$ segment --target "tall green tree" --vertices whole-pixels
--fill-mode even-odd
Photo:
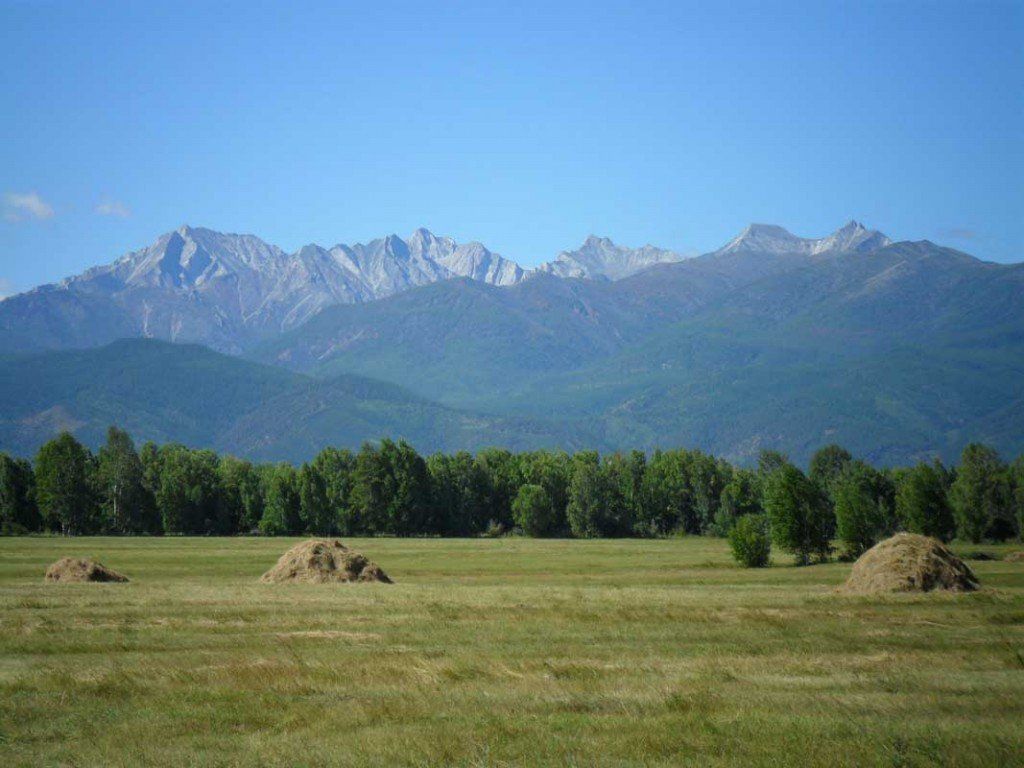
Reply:
[[[374,534],[387,532],[389,525],[389,500],[392,493],[392,482],[386,458],[379,448],[370,443],[365,443],[356,456],[351,493],[349,503],[353,532]]]
[[[423,533],[441,533],[442,528],[432,503],[430,477],[424,460],[408,442],[402,440],[395,443],[387,440],[382,443],[382,450],[387,455],[393,482],[394,491],[389,510],[390,532],[399,535],[411,535]]]
[[[157,514],[155,497],[146,483],[142,462],[128,433],[112,425],[108,430],[106,444],[101,447],[98,453],[96,474],[102,512],[104,530],[114,533],[158,533],[163,528]]]
[[[636,531],[638,518],[642,515],[643,499],[643,483],[646,467],[646,457],[642,451],[633,451],[628,454],[616,453],[606,456],[602,462],[602,472],[607,489],[607,503],[609,507],[606,511],[604,526],[613,533],[607,535],[626,536]]]
[[[763,504],[770,523],[773,541],[782,549],[793,554],[798,564],[807,564],[813,555],[821,560],[827,559],[830,551],[829,531],[831,523],[827,500],[817,486],[813,483],[795,466],[787,464],[772,472],[764,479]]]
[[[693,501],[693,518],[686,527],[689,532],[700,534],[708,532],[713,526],[717,515],[722,491],[730,478],[730,470],[726,464],[697,450],[689,453],[688,479]]]
[[[398,535],[439,532],[440,525],[432,503],[430,478],[425,462],[406,441],[395,442],[385,438],[378,447],[366,444],[356,458],[351,495],[351,506],[360,526],[369,533],[388,533]]]
[[[300,515],[305,532],[322,536],[328,536],[338,534],[339,518],[329,501],[326,479],[315,465],[307,463],[302,466],[297,476],[300,504]]]
[[[642,486],[642,506],[637,525],[638,531],[645,535],[660,535],[679,529],[689,529],[695,520],[693,492],[690,486],[689,455],[684,451],[656,451],[649,461],[645,470]]]
[[[94,461],[91,453],[68,432],[62,432],[59,436],[44,444],[37,454],[35,465],[36,495],[39,511],[46,526],[65,535],[78,535],[96,532],[99,514],[94,482]]]
[[[587,451],[576,454],[573,458],[572,471],[568,493],[567,517],[572,535],[582,538],[629,535],[633,526],[618,477],[621,465],[616,461],[612,463],[613,469],[609,470],[607,465],[603,466],[596,452]]]
[[[581,452],[574,456],[571,476],[568,493],[567,518],[573,535],[579,538],[589,538],[603,535],[603,519],[608,506],[607,490],[604,475],[601,470],[599,455],[595,452]]]
[[[522,482],[519,472],[519,464],[515,456],[508,450],[496,448],[487,448],[477,452],[476,461],[488,479],[488,499],[487,504],[490,520],[506,529],[513,526],[511,504]]]
[[[468,535],[484,531],[489,521],[489,501],[491,490],[489,478],[483,466],[468,452],[461,451],[453,455],[435,454],[426,459],[431,485],[431,497],[440,527],[440,532],[450,535]]]
[[[833,500],[837,535],[845,546],[847,555],[857,557],[876,543],[888,532],[890,516],[884,478],[877,471],[860,461],[850,461],[837,477],[829,481]]]
[[[549,497],[555,517],[551,533],[562,533],[568,530],[566,515],[566,509],[568,502],[568,489],[571,470],[571,458],[565,451],[554,452],[542,450],[520,454],[519,459],[519,475],[523,483],[539,485],[544,488]]]
[[[558,520],[553,508],[551,498],[543,486],[532,484],[525,484],[520,487],[512,506],[515,524],[527,535],[537,537],[547,536],[555,532]]]
[[[896,516],[900,524],[908,531],[936,538],[946,542],[952,540],[956,532],[956,525],[943,480],[935,466],[924,463],[920,463],[914,467],[902,473],[897,482],[895,501]]]
[[[329,447],[322,450],[311,463],[312,468],[323,478],[327,503],[335,519],[338,532],[343,535],[349,535],[355,532],[351,515],[350,498],[356,459],[349,450]]]
[[[219,508],[220,480],[218,471],[219,459],[211,450],[192,450],[179,444],[170,444],[162,447],[159,453],[159,478],[156,493],[157,506],[163,521],[163,528],[166,533],[198,535],[217,532],[217,520]]]
[[[259,471],[249,462],[229,455],[221,457],[217,470],[219,482],[217,525],[218,532],[227,533],[249,533],[257,530],[263,515],[263,493]]]
[[[995,450],[985,445],[973,443],[965,447],[956,471],[956,478],[949,490],[959,538],[977,543],[987,536],[996,539],[1004,539],[1014,534],[1016,526],[1013,522],[1008,479],[1006,468]]]
[[[139,450],[139,456],[143,471],[143,480],[148,490],[155,496],[160,484],[161,460],[161,448],[154,441],[145,441]]]
[[[835,484],[853,459],[852,455],[844,448],[836,444],[830,444],[819,449],[813,454],[809,464],[808,478],[813,482],[829,497],[831,503],[835,505],[834,490]]]
[[[301,500],[297,471],[290,464],[282,463],[266,467],[263,475],[264,499],[264,513],[259,525],[261,533],[272,536],[279,535],[296,535],[302,532],[303,524],[301,513]]]
[[[756,473],[745,469],[736,469],[723,488],[720,497],[719,507],[711,531],[715,535],[726,536],[738,519],[746,515],[760,515],[763,511],[761,504],[761,489]]]
[[[39,531],[42,526],[42,520],[35,502],[35,485],[34,474],[30,463],[23,459],[15,459],[0,451],[0,534],[28,533]]]
[[[1024,539],[1024,455],[1017,458],[1010,467],[1010,479],[1012,490],[1012,504],[1016,520],[1018,537]]]
[[[777,470],[789,465],[789,460],[787,455],[778,451],[769,449],[764,449],[759,453],[757,465],[757,472],[762,478],[766,478]]]

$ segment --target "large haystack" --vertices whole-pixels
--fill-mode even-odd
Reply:
[[[343,582],[372,582],[393,583],[380,567],[361,554],[350,549],[337,540],[325,539],[310,539],[294,546],[281,556],[276,565],[261,577],[261,581],[267,583],[295,582],[314,583]]]
[[[44,579],[45,581],[66,583],[71,582],[127,582],[128,578],[121,574],[114,571],[91,559],[64,557],[52,564],[47,568]]]
[[[839,589],[846,593],[859,594],[944,590],[961,592],[976,590],[980,585],[970,568],[938,540],[916,534],[900,533],[875,545],[856,561],[847,582]]]

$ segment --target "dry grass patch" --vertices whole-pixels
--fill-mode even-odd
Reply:
[[[391,584],[391,580],[381,568],[361,554],[350,549],[337,540],[325,539],[310,539],[296,545],[287,551],[270,570],[260,578],[263,583],[300,582],[304,583],[377,582]]]
[[[845,584],[840,588],[843,592],[857,594],[874,594],[894,592],[929,592],[935,590],[959,592],[973,591],[979,588],[979,582],[969,567],[938,540],[916,534],[900,533],[875,545],[857,560]]]
[[[128,582],[127,577],[93,560],[86,558],[80,558],[64,557],[50,565],[45,572],[44,580],[48,582],[73,583],[96,582]]]
[[[1024,569],[1002,562],[971,563],[987,589],[976,593],[907,593],[837,600],[833,591],[851,572],[849,563],[748,570],[734,567],[724,541],[694,537],[660,541],[344,539],[344,544],[385,564],[395,586],[345,589],[298,584],[272,587],[258,582],[261,574],[298,539],[100,538],[78,543],[100,562],[114,563],[133,578],[124,588],[56,588],[39,580],[46,565],[68,551],[66,538],[0,538],[0,766],[222,766],[226,768],[288,768],[299,765],[442,767],[582,766],[657,768],[773,765],[831,768],[1018,765],[1023,751]],[[986,547],[1001,558],[1020,544]]]

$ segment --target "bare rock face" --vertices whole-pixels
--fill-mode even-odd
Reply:
[[[121,574],[114,571],[91,559],[66,557],[55,562],[47,568],[44,579],[48,582],[73,583],[98,582],[127,582],[128,578]]]
[[[546,273],[565,278],[617,280],[636,273],[656,264],[673,263],[684,260],[686,256],[650,245],[637,248],[631,248],[618,245],[607,238],[591,235],[577,250],[561,252],[557,258],[538,267],[538,272]]]
[[[872,594],[902,592],[926,592],[937,590],[964,592],[977,590],[980,584],[970,568],[938,540],[916,534],[900,533],[875,545],[857,560],[846,583],[839,590],[852,594]]]
[[[391,580],[381,568],[361,554],[350,549],[337,540],[327,539],[310,539],[294,546],[281,556],[276,565],[261,577],[261,582],[269,583],[299,582],[304,583],[377,582],[391,584]]]
[[[777,225],[751,224],[724,247],[714,253],[721,255],[742,252],[777,254],[801,254],[807,256],[846,253],[867,253],[889,245],[892,241],[885,235],[875,230],[870,230],[858,221],[850,221],[840,229],[823,238],[802,238]]]
[[[406,240],[394,235],[352,245],[339,244],[326,248],[311,243],[291,254],[252,235],[223,233],[203,228],[183,226],[158,238],[153,244],[78,275],[5,299],[0,310],[0,327],[10,338],[0,340],[0,352],[99,346],[124,337],[147,337],[170,341],[200,343],[234,355],[278,334],[301,324],[327,306],[373,301],[414,287],[463,276],[492,285],[510,285],[521,281],[526,273],[519,266],[476,243],[461,245],[421,228]]]

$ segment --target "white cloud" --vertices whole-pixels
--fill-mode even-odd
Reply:
[[[0,277],[0,300],[12,295],[16,292],[13,282],[6,278]]]
[[[3,202],[3,216],[6,221],[16,222],[29,219],[42,220],[54,217],[54,210],[47,202],[42,199],[38,193],[33,191],[28,193],[9,192],[4,195]]]
[[[105,199],[96,206],[94,210],[96,214],[104,216],[112,216],[122,218],[127,218],[131,215],[131,211],[129,207],[123,203],[115,200]]]

